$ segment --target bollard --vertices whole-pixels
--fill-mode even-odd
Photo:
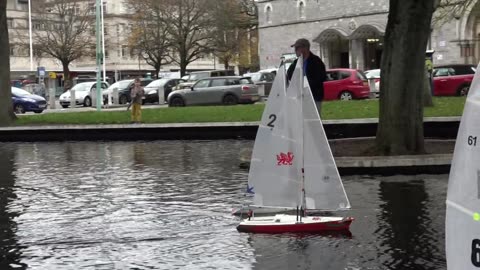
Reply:
[[[113,104],[115,105],[119,105],[119,97],[118,88],[114,88],[112,92]]]
[[[370,98],[376,98],[376,88],[375,84],[376,84],[375,80],[376,80],[375,78],[371,78],[369,79],[368,79],[370,91]]]
[[[264,97],[265,95],[265,85],[263,84],[259,85],[258,86],[258,94],[261,96],[259,97]]]
[[[70,106],[71,108],[75,108],[76,106],[76,101],[75,90],[71,89],[70,92]]]
[[[95,108],[97,104],[96,101],[96,88],[92,88],[94,89],[91,89],[90,93],[90,97],[92,102],[92,107]]]
[[[111,106],[112,104],[112,92],[110,91],[106,91],[108,92],[107,95],[107,106]]]
[[[162,87],[160,87],[157,91],[159,99],[159,105],[161,105],[165,104],[165,89]]]
[[[54,88],[50,88],[49,91],[49,101],[50,109],[56,109],[56,89]]]

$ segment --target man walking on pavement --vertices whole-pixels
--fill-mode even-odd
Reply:
[[[297,40],[292,46],[295,50],[297,57],[303,56],[304,62],[303,70],[308,80],[312,93],[314,99],[316,104],[319,115],[321,115],[321,103],[324,97],[324,83],[327,79],[326,69],[325,65],[321,59],[310,51],[310,42],[306,39],[302,38]],[[289,82],[293,75],[297,63],[296,59],[290,66],[287,72],[287,78]]]

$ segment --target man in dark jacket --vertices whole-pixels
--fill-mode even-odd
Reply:
[[[292,46],[295,50],[295,52],[298,57],[303,56],[304,61],[304,65],[303,69],[306,76],[308,80],[312,93],[314,99],[317,106],[317,109],[320,115],[321,109],[321,103],[324,98],[324,83],[327,79],[326,69],[325,65],[321,59],[310,51],[310,43],[307,39],[303,39],[303,38],[296,41]],[[297,60],[295,60],[288,69],[287,73],[288,81],[290,81],[293,75]]]

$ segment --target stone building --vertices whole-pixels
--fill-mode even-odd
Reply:
[[[268,68],[277,67],[282,56],[293,53],[290,45],[298,38],[304,37],[312,41],[312,51],[322,57],[328,68],[347,67],[365,70],[379,68],[388,14],[389,0],[256,0],[259,12],[259,51],[261,68]],[[440,22],[434,23],[429,45],[429,49],[435,50],[434,59],[434,65],[460,63],[477,64],[480,59],[480,1],[472,1],[463,14],[450,14]]]

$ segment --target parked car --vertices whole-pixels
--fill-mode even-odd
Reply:
[[[275,79],[275,74],[270,72],[258,72],[254,73],[249,73],[242,75],[245,77],[250,77],[253,82],[258,86],[261,87],[265,87],[265,96],[268,96],[270,93],[274,79]]]
[[[203,71],[193,72],[188,75],[189,76],[183,77],[181,78],[187,81],[186,82],[179,84],[177,88],[175,89],[181,89],[190,88],[198,81],[202,79],[204,79],[212,77],[229,76],[233,76],[235,75],[233,70],[215,70],[211,71]]]
[[[26,112],[30,112],[41,113],[47,108],[47,101],[43,97],[36,95],[30,93],[20,88],[12,87],[11,89],[14,112],[18,114],[22,114]]]
[[[381,70],[379,69],[375,69],[373,70],[369,70],[364,72],[364,73],[369,81],[373,79],[374,81],[374,86],[372,90],[371,88],[371,92],[372,92],[378,97],[380,92],[380,88]]]
[[[152,103],[159,102],[158,90],[162,90],[163,88],[164,94],[164,101],[167,101],[168,96],[177,85],[186,81],[179,79],[160,79],[152,82],[145,87],[145,92],[144,103]]]
[[[23,85],[23,89],[32,94],[37,95],[42,97],[47,98],[45,86],[41,84],[38,84],[34,83],[32,84],[28,84],[24,86]]]
[[[364,72],[365,76],[368,78],[366,79],[375,79],[375,81],[380,81],[381,70],[379,69],[375,69],[373,70],[368,70]]]
[[[370,90],[367,78],[364,73],[358,70],[350,69],[332,69],[327,71],[327,80],[324,85],[325,100],[342,100],[363,99],[368,98],[370,94]]]
[[[472,65],[448,65],[444,66],[438,66],[433,69],[433,74],[434,96],[466,96],[468,92],[476,71],[476,67]]]
[[[258,94],[258,88],[250,79],[236,76],[231,76],[229,77],[221,77],[204,79],[197,82],[189,89],[185,89],[174,91],[168,95],[168,104],[172,107],[177,107],[195,105],[213,105],[217,104],[230,105],[234,105],[240,103],[256,103],[260,98]]]
[[[132,79],[128,79],[130,80],[125,80],[119,81],[113,84],[107,89],[103,92],[103,96],[104,102],[106,105],[108,98],[108,93],[112,94],[113,93],[113,89],[117,88],[118,89],[119,101],[120,104],[126,104],[131,102],[131,97],[130,93],[132,88],[134,84],[134,80]],[[142,78],[141,81],[141,86],[145,87],[153,81],[153,79]]]
[[[75,90],[75,94],[76,104],[74,105],[83,105],[84,107],[88,107],[92,106],[91,90],[96,88],[96,82],[86,82],[80,83],[75,85],[72,89],[62,94],[59,99],[60,101],[60,105],[64,108],[68,108],[71,104],[71,90]],[[101,86],[102,90],[106,89],[110,86],[106,82],[102,82]]]

